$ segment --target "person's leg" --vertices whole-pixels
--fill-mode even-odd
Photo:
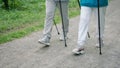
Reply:
[[[63,21],[65,29],[65,33],[68,33],[69,29],[69,23],[68,10],[68,2],[62,2],[62,7],[61,5],[62,9],[63,17]]]
[[[78,36],[78,40],[77,44],[78,42],[78,47],[81,48],[82,48],[85,43],[88,30],[88,26],[90,21],[90,17],[92,13],[92,8],[86,7],[81,7],[81,13],[79,27]]]
[[[61,10],[62,8],[62,12],[63,22],[65,32],[65,36],[67,39],[67,34],[69,30],[69,22],[68,9],[68,1],[63,2],[65,1],[61,2],[61,8],[60,7],[60,3],[58,1],[57,4],[61,14]],[[62,36],[61,35],[60,40],[64,40],[63,33]],[[62,27],[63,29],[63,26]]]
[[[80,19],[79,28],[78,35],[78,39],[77,44],[78,42],[77,48],[76,48],[72,51],[76,54],[80,54],[82,52],[79,50],[84,50],[84,45],[85,43],[88,30],[88,26],[90,21],[90,17],[92,13],[92,8],[86,7],[81,7],[81,12]],[[79,53],[79,51],[80,51],[80,52]]]
[[[56,6],[56,3],[52,0],[46,0],[46,16],[45,21],[43,34],[46,36],[51,37],[51,33],[53,24],[53,20]]]
[[[100,26],[101,30],[100,28],[101,32],[101,38],[103,38],[104,31],[105,25],[105,17],[106,11],[106,7],[101,7],[100,10]],[[97,28],[96,33],[97,39],[99,37],[98,28],[98,10],[96,9],[94,9],[94,11],[96,18]]]
[[[54,12],[55,14],[56,3],[52,0],[46,0],[46,15],[44,27],[43,34],[43,38],[38,41],[41,43],[47,45],[51,45],[48,43],[50,43],[51,33],[53,24]],[[46,44],[46,43],[47,43],[48,44]]]
[[[104,45],[103,41],[104,37],[104,33],[105,25],[105,17],[106,11],[106,7],[101,7],[100,10],[100,31],[101,35],[100,33],[101,36],[100,36],[102,40],[101,39],[102,45]],[[94,8],[94,12],[96,17],[96,24],[97,22],[96,27],[97,25],[96,30],[96,34],[97,42],[96,46],[99,47],[98,43],[99,33],[98,29],[99,31],[98,26],[98,12],[97,7],[95,10]]]

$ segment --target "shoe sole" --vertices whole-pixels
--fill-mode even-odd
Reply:
[[[75,55],[80,55],[85,54],[85,51],[76,52],[72,51],[74,54]]]
[[[96,44],[95,46],[96,48],[100,48],[99,44]],[[105,46],[104,45],[104,43],[102,43],[101,47]]]
[[[38,42],[47,46],[51,45],[49,44],[51,43],[46,43],[39,41]]]
[[[60,41],[64,41],[64,39],[60,38]],[[66,40],[68,39],[67,37]]]

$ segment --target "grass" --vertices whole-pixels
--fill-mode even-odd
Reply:
[[[9,41],[10,41],[23,37],[32,33],[33,32],[38,31],[43,29],[45,14],[45,2],[43,1],[40,2],[39,0],[35,0],[35,2],[31,0],[31,1],[26,3],[20,7],[15,9],[11,9],[9,12],[1,8],[0,9],[0,44],[5,43]],[[69,14],[70,18],[74,17],[78,15],[79,15],[79,7],[77,2],[75,1],[77,0],[73,0],[69,2]],[[55,19],[57,23],[60,23],[61,22],[60,15],[57,9],[57,12],[55,14]],[[26,0],[22,0],[24,1]]]

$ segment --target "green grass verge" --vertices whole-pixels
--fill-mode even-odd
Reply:
[[[38,31],[43,29],[45,14],[45,5],[44,0],[43,2],[27,3],[27,5],[22,6],[26,9],[21,8],[23,9],[18,9],[10,10],[9,12],[5,10],[0,8],[0,44],[5,43],[9,41],[10,41],[23,37],[32,33],[33,32]],[[70,0],[69,7],[69,17],[71,18],[76,16],[79,15],[79,7],[77,2],[75,1],[77,0],[72,0],[71,2]],[[61,21],[60,15],[57,9],[57,12],[55,14],[55,21],[58,23],[62,22]]]

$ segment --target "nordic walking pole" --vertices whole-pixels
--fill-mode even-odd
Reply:
[[[77,0],[80,10],[81,9],[80,2],[81,1]]]
[[[58,34],[59,36],[60,32],[58,30],[58,28],[56,24],[55,20],[53,20],[55,26]]]
[[[65,29],[64,25],[63,16],[62,9],[61,0],[59,0],[60,10],[61,17],[62,21],[62,26],[64,38],[65,46],[66,48],[67,46],[65,35],[65,31],[64,27]]]
[[[98,23],[99,35],[99,47],[100,45],[99,50],[100,50],[99,54],[102,55],[101,48],[101,30],[100,26],[101,28],[100,19],[100,11],[99,0],[97,0],[98,2],[97,1],[98,5]]]
[[[80,10],[81,9],[80,2],[81,1],[77,0]],[[90,36],[89,32],[87,32],[88,36],[89,39],[90,37]]]

